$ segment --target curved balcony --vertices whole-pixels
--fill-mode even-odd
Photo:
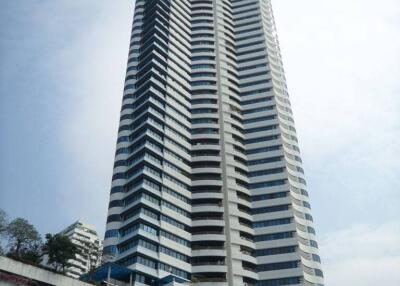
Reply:
[[[215,272],[222,272],[226,273],[227,271],[227,266],[224,264],[213,264],[209,263],[211,264],[193,265],[192,266],[192,273],[198,273]]]
[[[192,207],[192,213],[197,213],[208,212],[212,213],[219,212],[224,212],[224,207],[223,209],[222,203],[218,204],[210,204],[204,203],[204,204],[193,206]]]
[[[214,255],[222,256],[226,256],[226,250],[224,249],[215,248],[211,248],[209,249],[204,249],[192,250],[192,255],[193,257],[206,256],[208,257]]]
[[[196,180],[196,175],[200,175],[203,174],[207,175],[207,173],[217,174],[221,174],[222,172],[221,168],[218,165],[218,167],[207,165],[207,163],[204,163],[204,166],[198,166],[192,167],[193,180]],[[207,162],[206,159],[205,162]],[[199,165],[198,163],[197,165]]]
[[[202,180],[192,181],[192,185],[193,187],[202,186],[218,186],[222,187],[222,181],[220,180],[209,180],[206,179]]]
[[[192,234],[192,242],[205,241],[226,241],[226,237],[224,233],[222,232],[217,232],[207,231],[209,232],[204,231],[206,232],[201,232],[194,234]]]

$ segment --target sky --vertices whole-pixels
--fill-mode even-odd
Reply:
[[[319,242],[326,282],[330,286],[357,286],[400,285],[400,158],[400,2],[396,0],[382,0],[378,2],[370,0],[272,0],[285,69]],[[113,162],[133,11],[133,1],[83,0],[79,1],[61,0],[0,0],[0,208],[5,209],[10,218],[25,217],[42,233],[57,232],[78,219],[94,225],[101,234],[104,230]]]

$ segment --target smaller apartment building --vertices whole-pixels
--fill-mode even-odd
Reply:
[[[61,234],[65,235],[76,245],[82,250],[82,254],[76,255],[75,259],[69,261],[70,265],[68,268],[67,273],[68,276],[78,279],[81,275],[86,273],[100,265],[101,254],[102,248],[102,244],[94,227],[80,221],[77,221],[60,232]]]

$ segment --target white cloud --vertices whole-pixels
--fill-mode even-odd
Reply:
[[[375,227],[368,225],[353,225],[347,228],[326,234],[321,238],[321,254],[324,259],[323,264],[326,285],[333,286],[366,286],[389,285],[400,285],[400,222],[389,222]]]

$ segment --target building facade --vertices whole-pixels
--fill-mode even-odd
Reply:
[[[102,246],[102,244],[94,227],[80,221],[77,221],[60,232],[62,234],[66,236],[80,249],[81,253],[76,255],[75,259],[70,260],[68,261],[69,265],[66,272],[66,275],[78,279],[82,275],[86,273],[100,265]]]
[[[273,17],[270,0],[136,0],[118,136],[103,253],[111,257],[111,261],[136,270],[136,285],[151,284],[154,278],[162,278],[170,274],[185,278],[197,285],[209,285],[232,286],[323,285],[323,277],[306,185]]]

